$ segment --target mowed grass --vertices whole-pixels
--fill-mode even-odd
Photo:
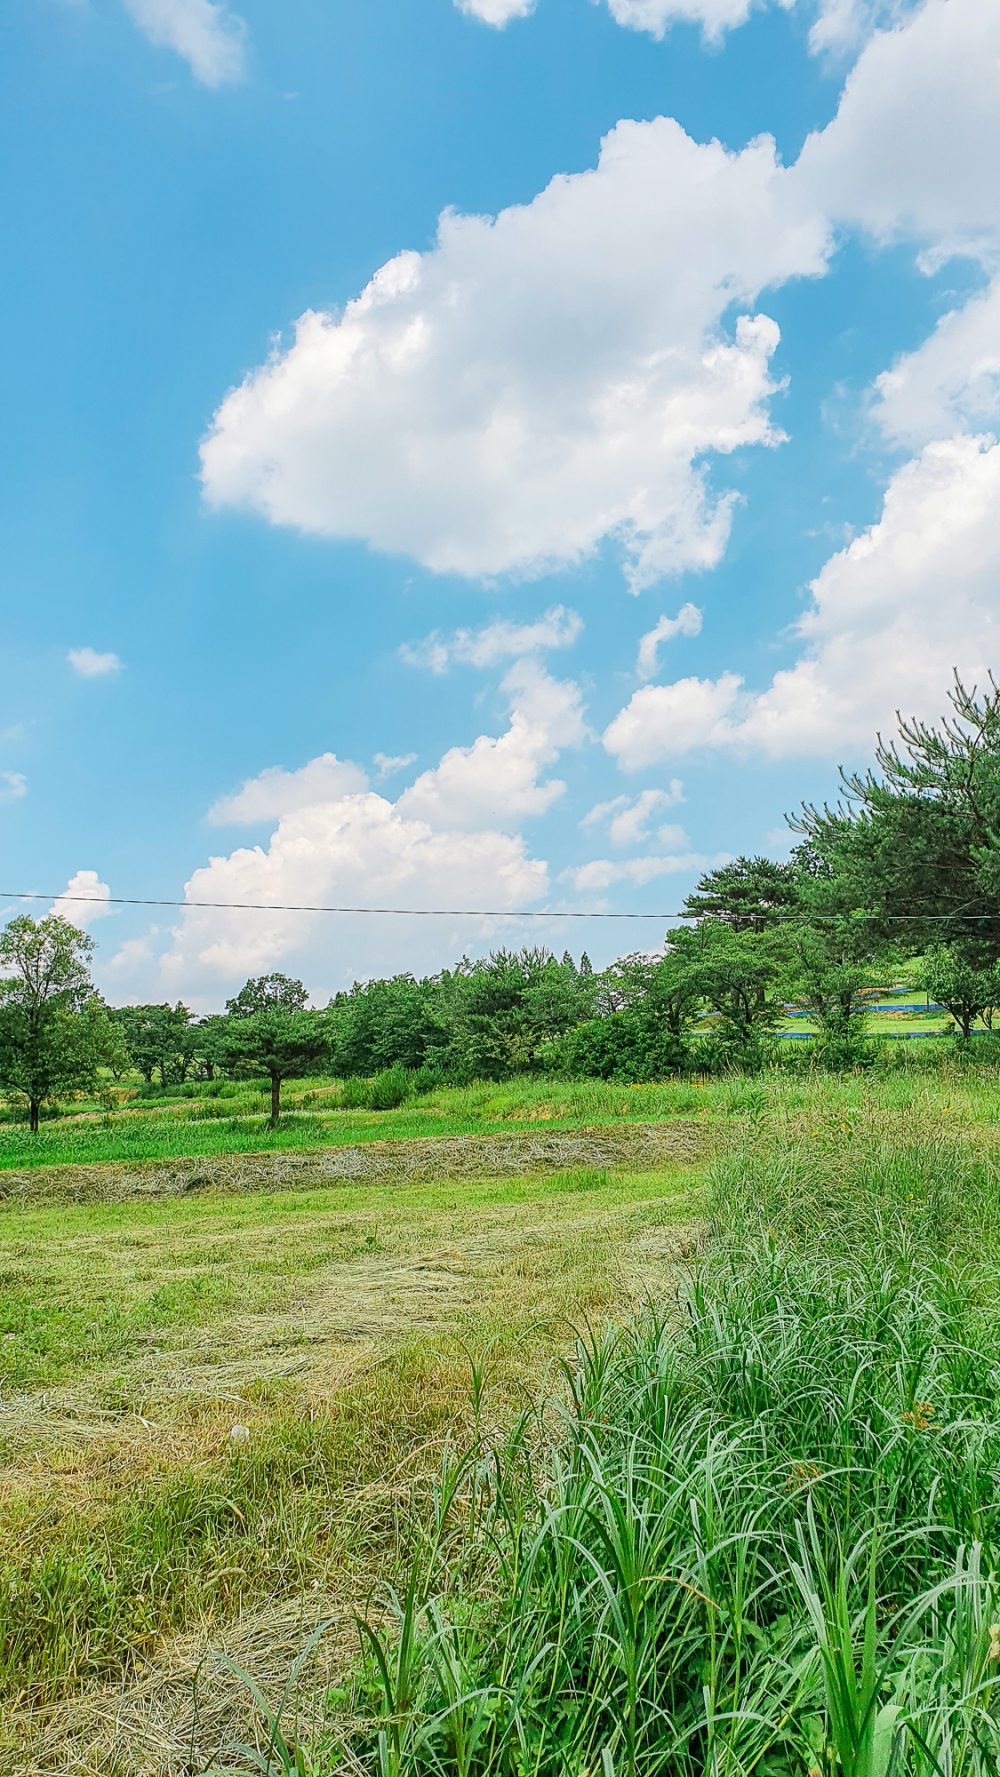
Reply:
[[[672,1118],[731,1119],[756,1104],[776,1116],[806,1114],[812,1104],[824,1115],[873,1103],[889,1110],[947,1105],[967,1121],[990,1122],[1000,1120],[1000,1070],[954,1060],[952,1046],[944,1041],[912,1045],[916,1053],[899,1054],[907,1045],[885,1045],[880,1067],[872,1073],[833,1077],[781,1070],[755,1080],[705,1078],[632,1085],[599,1081],[561,1081],[540,1077],[441,1089],[386,1112],[341,1109],[342,1086],[323,1080],[289,1083],[283,1098],[285,1110],[278,1130],[267,1129],[268,1100],[254,1085],[225,1085],[225,1097],[212,1087],[139,1099],[132,1090],[122,1108],[110,1111],[88,1102],[64,1107],[66,1114],[45,1121],[34,1137],[22,1121],[0,1123],[0,1173],[63,1164],[134,1164],[187,1157],[305,1150],[373,1141],[530,1131],[541,1125],[556,1131],[609,1123],[654,1122]]]
[[[0,1689],[6,1698],[6,1742],[31,1770],[66,1752],[67,1708],[88,1746],[79,1769],[116,1769],[98,1714],[85,1726],[106,1685],[130,1684],[185,1636],[208,1638],[288,1607],[309,1612],[367,1596],[376,1581],[396,1576],[408,1549],[410,1500],[425,1496],[445,1439],[468,1431],[472,1370],[485,1376],[492,1424],[554,1384],[556,1358],[571,1347],[573,1329],[659,1292],[695,1236],[704,1205],[702,1174],[677,1168],[641,1177],[580,1170],[543,1177],[305,1191],[0,1211],[0,1451],[0,1603],[3,1613]],[[162,1769],[181,1769],[177,1740]]]
[[[614,1769],[677,1771],[833,1772],[819,1646],[791,1566],[796,1523],[818,1515],[822,1542],[807,1553],[816,1588],[842,1537],[850,1621],[864,1619],[867,1549],[925,1538],[905,1585],[878,1577],[877,1633],[930,1584],[953,1585],[960,1544],[992,1562],[995,1455],[984,1439],[1000,1409],[993,1354],[1000,1329],[998,1081],[955,1068],[948,1075],[737,1080],[636,1090],[640,1117],[692,1115],[708,1126],[716,1160],[643,1174],[594,1172],[195,1195],[143,1201],[0,1205],[0,1489],[3,1745],[7,1772],[158,1773],[247,1766],[232,1744],[264,1733],[261,1712],[216,1650],[227,1646],[275,1700],[314,1621],[332,1616],[323,1681],[302,1687],[299,1739],[323,1777],[348,1759],[380,1771],[379,1736],[403,1726],[391,1770],[521,1777],[512,1746],[530,1728],[538,1773]],[[528,1083],[441,1096],[446,1109],[487,1107],[501,1128],[629,1116],[631,1089]],[[404,1644],[416,1660],[408,1708],[357,1658],[356,1609],[381,1633],[390,1667]],[[568,1664],[532,1663],[554,1633],[544,1571],[564,1574],[576,1616]],[[448,1726],[489,1696],[488,1729],[463,1764]],[[973,1659],[989,1677],[989,1625],[1000,1613],[977,1579]],[[930,1495],[912,1489],[933,1426],[949,1427]],[[388,1587],[404,1599],[413,1572],[414,1635],[397,1640]],[[931,1548],[925,1521],[949,1490],[952,1529]],[[735,1666],[731,1630],[705,1641],[714,1614],[748,1623]],[[631,1650],[610,1635],[641,1599]],[[701,1280],[686,1309],[676,1299],[695,1265]],[[651,1733],[666,1709],[678,1726],[673,1741]],[[715,1726],[706,1726],[705,1671],[710,1670]],[[718,1596],[680,1620],[674,1604]],[[887,1771],[840,1763],[856,1777],[890,1777]],[[940,1632],[934,1684],[945,1695]],[[518,1549],[549,1552],[525,1567]],[[450,1679],[437,1654],[454,1649]]]

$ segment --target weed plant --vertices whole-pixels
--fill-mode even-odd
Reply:
[[[650,1308],[631,1323],[581,1340],[553,1448],[527,1414],[500,1446],[479,1439],[444,1463],[433,1520],[405,1591],[391,1599],[395,1629],[366,1626],[356,1702],[369,1724],[348,1737],[350,1755],[380,1777],[744,1776],[993,1777],[1000,1754],[1000,1409],[1000,1273],[981,1253],[982,1217],[996,1224],[997,1176],[956,1147],[879,1145],[875,1129],[864,1144],[738,1140],[716,1173],[715,1249],[670,1310]]]

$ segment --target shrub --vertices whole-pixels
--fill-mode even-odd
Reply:
[[[396,1065],[377,1074],[371,1083],[369,1102],[370,1108],[377,1111],[383,1111],[397,1108],[404,1103],[411,1093],[410,1076],[403,1067]]]
[[[413,1071],[409,1076],[409,1083],[411,1091],[418,1096],[428,1094],[447,1083],[432,1067],[424,1066]]]

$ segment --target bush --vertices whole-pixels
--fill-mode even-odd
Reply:
[[[350,1076],[344,1082],[339,1107],[348,1110],[370,1108],[372,1083],[357,1076]]]
[[[544,1070],[569,1078],[599,1078],[638,1082],[663,1078],[684,1070],[690,1059],[689,1045],[653,1019],[644,1017],[641,1012],[625,1011],[589,1020],[546,1046],[541,1057]]]
[[[377,1074],[371,1083],[369,1101],[370,1109],[377,1111],[393,1110],[403,1104],[411,1095],[411,1077],[403,1067],[396,1065]]]
[[[424,1066],[413,1071],[409,1076],[409,1085],[412,1092],[418,1096],[429,1094],[447,1083],[432,1067]]]

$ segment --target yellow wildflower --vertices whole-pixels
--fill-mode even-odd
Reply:
[[[914,1402],[913,1409],[902,1414],[902,1422],[912,1425],[914,1429],[921,1431],[931,1429],[935,1415],[935,1410],[932,1403],[924,1401]]]

